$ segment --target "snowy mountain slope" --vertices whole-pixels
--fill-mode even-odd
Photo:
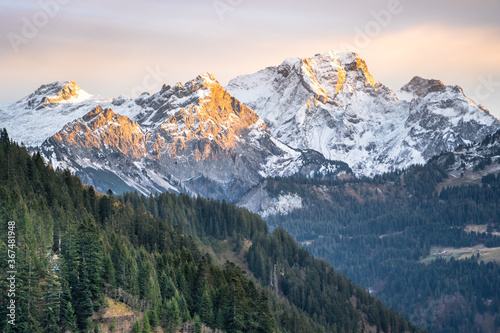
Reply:
[[[242,196],[237,203],[238,206],[243,207],[253,212],[257,213],[264,218],[275,215],[286,215],[294,211],[294,210],[303,208],[307,205],[304,203],[305,199],[296,193],[288,193],[282,192],[276,196],[270,193],[267,188],[269,184],[268,180],[263,180]]]
[[[446,86],[439,81],[415,77],[398,92],[394,92],[379,82],[375,81],[368,71],[366,64],[356,53],[332,51],[306,59],[290,58],[277,67],[269,67],[254,74],[240,76],[230,81],[226,88],[231,94],[256,111],[264,120],[275,137],[293,147],[301,149],[309,148],[321,152],[326,158],[346,161],[358,175],[373,175],[419,163],[423,163],[433,156],[451,150],[461,145],[482,140],[487,135],[500,128],[500,123],[483,108],[464,96],[460,86]]]
[[[111,101],[99,96],[94,96],[86,92],[77,86],[75,82],[71,81],[65,81],[63,82],[54,82],[49,84],[43,85],[31,94],[20,100],[10,105],[0,105],[0,122],[1,126],[7,129],[11,137],[18,142],[22,142],[29,147],[34,147],[38,146],[46,139],[57,132],[67,123],[86,114],[92,106],[98,103],[106,103]]]
[[[143,193],[162,191],[181,191],[213,197],[235,200],[264,177],[301,175],[306,176],[334,176],[340,172],[351,172],[345,163],[328,161],[320,153],[293,149],[273,138],[268,131],[265,123],[250,109],[232,97],[210,74],[199,76],[194,80],[173,87],[165,86],[155,95],[144,94],[134,101],[123,98],[95,106],[84,115],[67,124],[43,143],[41,150],[55,167],[68,168],[101,191],[106,191],[108,186],[117,191],[135,189]]]
[[[500,130],[488,136],[482,141],[469,146],[462,146],[453,151],[433,158],[432,161],[442,166],[449,172],[449,177],[439,186],[442,188],[482,182],[482,177],[492,174],[497,175],[500,171]]]
[[[480,142],[459,147],[452,151],[435,156],[428,161],[426,165],[437,164],[447,174],[436,187],[436,193],[440,193],[444,189],[450,187],[465,186],[475,184],[487,184],[494,181],[496,177],[500,177],[500,129],[496,132],[488,135]],[[238,200],[237,205],[248,209],[264,217],[289,214],[295,210],[309,209],[312,203],[322,201],[326,204],[335,202],[336,198],[328,194],[329,189],[335,188],[335,185],[331,187],[320,181],[315,183],[314,182],[304,183],[312,192],[304,191],[289,185],[287,180],[264,179],[255,186]],[[385,201],[384,195],[392,192],[378,182],[368,183],[370,185],[361,192],[370,193],[370,198],[378,197]],[[349,187],[354,186],[359,189],[358,185],[354,183],[344,182],[345,190],[350,196],[358,191]],[[287,185],[283,186],[277,185],[282,181]]]

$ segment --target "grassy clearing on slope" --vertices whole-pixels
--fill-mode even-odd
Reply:
[[[492,248],[488,248],[481,244],[473,247],[451,248],[453,247],[441,247],[437,246],[431,247],[430,254],[425,258],[419,261],[422,263],[428,264],[436,259],[441,258],[446,260],[450,260],[452,258],[458,260],[470,258],[474,256],[478,261],[491,262],[495,262],[500,263],[500,247]],[[479,253],[479,258],[476,257]]]
[[[135,313],[130,307],[123,303],[113,300],[112,298],[106,297],[107,306],[97,313],[95,313],[93,319],[94,323],[99,323],[100,329],[103,333],[113,332],[130,332],[132,329],[135,320],[142,319],[142,313]],[[111,328],[114,326],[114,329]]]

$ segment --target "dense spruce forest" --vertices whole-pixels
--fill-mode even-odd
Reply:
[[[0,239],[1,305],[15,301],[15,325],[8,324],[10,311],[5,305],[0,308],[0,332],[106,332],[117,331],[154,332],[158,326],[169,332],[177,332],[188,323],[197,333],[206,330],[229,332],[413,332],[419,331],[401,316],[335,271],[324,261],[315,259],[280,228],[269,234],[265,223],[259,216],[225,202],[165,193],[146,197],[133,192],[121,196],[100,194],[67,171],[53,169],[46,165],[39,154],[30,155],[25,149],[10,141],[6,131],[2,129],[0,141]],[[132,316],[103,317],[103,313],[118,303],[132,310]],[[15,262],[15,297],[7,293],[12,262],[8,262],[8,256]],[[228,252],[240,263],[219,260]],[[8,242],[9,234],[15,241],[15,246]],[[132,323],[125,330],[126,319]]]
[[[417,324],[427,328],[432,332],[498,332],[500,328],[500,266],[494,260],[499,260],[500,234],[494,235],[494,231],[500,231],[500,178],[492,174],[484,176],[481,184],[440,188],[438,184],[442,183],[448,176],[445,166],[436,163],[437,159],[424,166],[415,166],[403,171],[386,174],[372,178],[356,179],[345,181],[327,181],[291,178],[266,180],[266,190],[276,196],[281,193],[298,193],[306,201],[303,209],[298,209],[285,216],[271,216],[267,220],[271,227],[283,227],[316,256],[323,258],[356,283],[369,289],[378,298]],[[484,225],[484,232],[465,231],[467,225],[473,226]],[[463,247],[454,254],[448,252]]]

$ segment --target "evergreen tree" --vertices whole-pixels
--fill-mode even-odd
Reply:
[[[152,329],[154,330],[159,324],[159,320],[157,312],[158,311],[152,310],[151,309],[148,313],[149,322]]]
[[[220,308],[219,310],[218,308],[215,321],[215,327],[219,329],[222,329],[224,326],[224,320],[223,313]]]
[[[209,326],[213,326],[213,304],[210,295],[206,289],[205,289],[202,296],[199,308],[199,314],[201,321]]]
[[[181,314],[179,308],[179,306],[175,297],[173,298],[167,302],[166,307],[166,318],[170,324],[171,326],[175,327],[178,325]]]
[[[2,143],[6,144],[10,142],[8,134],[6,129],[4,128],[3,128],[0,133],[0,143]]]
[[[201,333],[202,331],[202,322],[197,313],[194,318],[194,322],[195,328],[194,332],[197,333]]]
[[[139,321],[137,320],[136,320],[133,325],[133,327],[132,332],[135,333],[142,333],[141,325]]]
[[[46,282],[46,289],[44,297],[45,302],[44,313],[45,311],[44,326],[44,332],[58,333],[59,331],[58,324],[61,319],[61,301],[62,289],[61,284],[57,275],[54,275],[60,270],[56,268],[54,263],[52,262],[47,273]]]
[[[78,282],[74,290],[73,299],[76,305],[75,310],[77,321],[78,328],[83,331],[88,329],[90,326],[91,318],[93,314],[93,309],[92,294],[90,290],[90,282],[88,278],[87,269],[85,261],[81,261],[83,262],[79,265],[78,276]]]
[[[111,332],[115,332],[117,327],[116,320],[116,318],[112,318],[112,320],[109,327],[109,331]]]
[[[149,319],[148,312],[146,312],[144,313],[143,322],[143,333],[149,333],[151,332],[151,328]]]
[[[77,318],[72,305],[71,302],[68,302],[66,307],[64,310],[64,316],[62,322],[65,329],[65,332],[70,332],[75,333],[78,331],[77,322]]]

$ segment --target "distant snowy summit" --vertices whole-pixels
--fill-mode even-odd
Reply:
[[[89,108],[101,103],[109,103],[113,100],[97,96],[92,95],[83,90],[74,81],[62,81],[46,84],[41,86],[34,92],[20,100],[10,105],[0,105],[0,126],[7,128],[9,134],[13,139],[30,147],[36,147],[41,145],[46,139],[62,129],[64,125],[82,116],[87,113]]]
[[[451,151],[460,145],[481,141],[484,137],[500,128],[500,123],[484,108],[466,97],[460,87],[444,85],[441,81],[415,77],[399,91],[395,92],[374,79],[368,70],[366,63],[356,53],[330,51],[310,58],[288,58],[279,66],[267,68],[253,74],[240,76],[230,81],[226,88],[230,93],[252,109],[264,120],[275,137],[295,148],[317,150],[327,158],[346,161],[357,174],[368,176],[406,167],[416,163],[424,163],[432,157],[446,151]]]
[[[67,168],[76,173],[87,183],[104,192],[109,188],[116,192],[135,190],[145,194],[164,190],[190,193],[236,201],[267,177],[347,177],[352,173],[369,176],[427,161],[435,155],[451,151],[462,145],[480,141],[500,128],[500,123],[485,109],[466,97],[459,86],[448,86],[439,81],[416,77],[395,93],[372,77],[365,62],[356,53],[331,51],[311,58],[288,58],[278,67],[269,67],[256,73],[235,78],[224,89],[210,72],[183,84],[165,85],[155,94],[144,93],[135,99],[122,97],[111,99],[89,94],[72,81],[56,82],[43,86],[14,104],[0,106],[0,127],[6,127],[13,139],[41,152],[56,167]],[[283,198],[284,204],[292,199]]]

